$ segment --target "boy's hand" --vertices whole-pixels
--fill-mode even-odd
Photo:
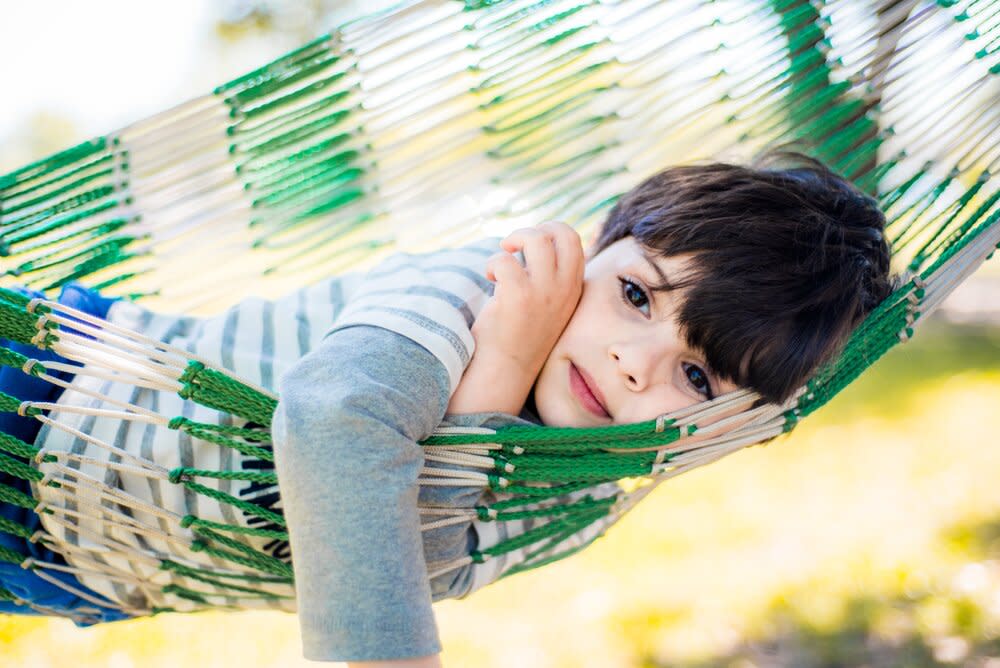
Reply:
[[[486,277],[495,283],[494,294],[478,315],[471,330],[476,343],[474,355],[449,403],[448,413],[498,412],[518,415],[540,371],[576,308],[582,292],[584,268],[584,256],[580,237],[570,226],[557,222],[546,222],[535,227],[518,229],[501,242],[502,252],[491,257],[486,264]],[[525,259],[525,267],[512,254],[521,250]]]
[[[476,342],[476,355],[499,356],[499,361],[514,365],[534,380],[576,308],[582,292],[584,269],[584,254],[579,234],[564,222],[548,221],[531,228],[521,228],[508,235],[501,243],[502,252],[494,255],[487,262],[486,277],[495,283],[494,294],[478,316],[471,330]],[[526,266],[521,265],[512,253],[522,251]]]

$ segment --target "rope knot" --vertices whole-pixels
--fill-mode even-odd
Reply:
[[[783,432],[787,433],[793,429],[799,420],[799,409],[792,409],[782,414],[786,419],[785,423],[783,426]]]
[[[204,364],[202,362],[195,360],[190,360],[187,365],[187,367],[183,375],[187,377],[189,380],[195,376],[205,368]]]
[[[205,368],[204,364],[196,360],[190,360],[183,372],[178,379],[184,387],[177,393],[181,398],[190,399],[193,397],[196,390],[194,384],[197,377]]]
[[[508,480],[500,476],[492,474],[487,474],[488,483],[491,489],[501,489],[506,488],[509,484]]]
[[[506,458],[498,454],[494,459],[495,463],[495,469],[501,472],[510,473],[514,472],[515,468],[514,464],[510,463]]]
[[[46,350],[49,339],[48,331],[43,329],[31,338],[29,343],[42,350]]]
[[[498,515],[497,510],[483,506],[477,506],[475,509],[479,520],[486,522],[487,521],[492,521],[496,519]]]
[[[678,440],[682,439],[693,434],[697,431],[698,427],[695,423],[689,423],[687,424],[683,424],[678,426]]]
[[[671,426],[675,423],[675,419],[668,418],[666,414],[662,414],[656,417],[655,432],[658,433],[662,433],[667,427]]]
[[[189,528],[193,522],[198,518],[190,514],[183,517],[180,522],[180,526],[183,528]]]
[[[183,467],[178,467],[171,470],[168,475],[168,480],[173,484],[179,484],[183,482],[188,479],[185,468]]]
[[[167,425],[169,429],[176,430],[180,430],[183,426],[189,422],[188,418],[181,416],[176,416],[168,421]]]

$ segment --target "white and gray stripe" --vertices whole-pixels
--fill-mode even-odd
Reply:
[[[492,293],[492,284],[484,277],[486,258],[499,250],[499,239],[491,238],[467,246],[422,255],[396,254],[367,274],[351,274],[312,284],[272,302],[254,296],[213,317],[197,318],[151,312],[133,303],[117,302],[108,313],[108,322],[181,349],[274,393],[282,374],[333,330],[357,324],[376,325],[409,337],[435,354],[448,367],[453,391],[474,350],[469,327]],[[188,548],[195,534],[166,517],[192,515],[206,520],[257,527],[262,521],[232,506],[192,492],[158,477],[107,468],[104,464],[121,460],[121,456],[61,429],[45,426],[36,443],[46,451],[70,451],[92,459],[71,461],[73,468],[168,514],[156,516],[138,507],[124,507],[82,487],[80,504],[44,486],[35,489],[41,501],[73,510],[85,502],[123,512],[151,531],[131,530],[105,513],[59,514],[59,521],[42,520],[57,542],[68,543],[67,560],[81,569],[80,581],[95,591],[137,612],[163,606],[185,611],[200,608],[200,604],[159,590],[169,583],[212,594],[211,601],[217,605],[294,609],[291,586],[275,585],[261,588],[290,598],[273,600],[235,597],[208,584],[152,567],[156,560],[169,559],[210,569],[233,570],[231,563]],[[68,410],[52,410],[52,419],[170,470],[180,465],[209,469],[271,469],[269,464],[177,431],[146,422],[81,415]],[[180,415],[199,422],[243,425],[246,421],[180,398],[175,393],[77,374],[72,385],[170,417]],[[281,512],[276,488],[244,481],[205,479],[197,482]],[[101,408],[103,401],[71,388],[59,398],[59,405]],[[278,540],[227,534],[257,549],[274,553]],[[143,585],[124,577],[110,577],[112,572],[137,578]],[[288,559],[287,547],[277,557]]]

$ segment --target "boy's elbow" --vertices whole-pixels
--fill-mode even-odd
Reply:
[[[272,422],[272,434],[276,446],[287,448],[313,441],[316,433],[341,420],[336,411],[343,403],[339,398],[346,390],[315,364],[309,364],[306,357],[302,359],[278,378],[278,400]]]
[[[320,433],[333,437],[354,433],[365,436],[376,434],[382,437],[393,438],[394,434],[415,441],[421,440],[431,433],[444,415],[450,394],[447,370],[425,349],[397,334],[376,328],[355,327],[342,330],[288,368],[278,379],[279,409],[284,432],[275,433],[276,444],[285,432],[292,441],[297,433],[306,437]],[[366,351],[361,344],[375,347]]]
[[[347,369],[335,374],[315,370],[315,366],[299,364],[292,368],[278,380],[279,399],[272,423],[272,435],[276,446],[285,450],[311,448],[321,445],[329,453],[339,448],[352,448],[358,440],[373,437],[390,437],[401,429],[397,422],[400,398],[385,392],[385,388],[372,387],[368,379]]]

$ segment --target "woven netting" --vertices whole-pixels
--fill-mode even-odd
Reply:
[[[50,295],[72,280],[156,309],[207,317],[252,295],[273,299],[296,287],[373,265],[393,251],[420,252],[556,218],[588,235],[622,193],[659,168],[711,158],[739,162],[774,144],[805,140],[812,154],[877,198],[888,219],[895,266],[904,282],[855,332],[843,353],[784,404],[752,407],[757,395],[742,390],[642,423],[594,429],[526,427],[468,430],[444,427],[423,443],[428,459],[419,483],[480,485],[489,503],[462,510],[423,509],[424,529],[450,522],[520,523],[507,537],[437,571],[504,559],[497,578],[560,559],[588,545],[659,482],[785,432],[826,402],[916,327],[1000,242],[997,169],[1000,158],[1000,2],[718,1],[572,1],[412,2],[351,22],[203,96],[0,177],[0,242],[4,286],[22,284]],[[233,481],[274,483],[274,472],[160,466],[108,449],[106,470],[127,467],[259,517],[269,527],[253,529],[150,508],[145,524],[125,492],[84,471],[86,463],[0,434],[0,468],[19,479],[96,500],[86,512],[115,527],[74,548],[76,564],[120,544],[117,532],[153,535],[169,522],[189,548],[190,558],[171,558],[153,548],[128,557],[148,570],[143,587],[161,587],[172,610],[288,600],[291,596],[292,566],[259,550],[260,540],[287,540],[282,515],[231,493]],[[225,421],[200,421],[185,411],[161,416],[126,404],[96,419],[135,420],[270,462],[270,422],[277,398],[270,384],[56,304],[1,290],[0,336],[57,352],[74,364],[52,366],[0,349],[0,363],[55,382],[52,369],[174,392],[181,400],[231,416]],[[78,527],[77,517],[39,504],[37,498],[2,485],[2,499]],[[48,417],[55,405],[25,404],[3,395],[0,409],[34,416],[51,429],[69,428]],[[47,534],[6,522],[1,531],[46,542]],[[0,559],[42,570],[48,567],[7,549]],[[90,568],[114,570],[107,559],[93,557]],[[164,586],[155,571],[174,574]]]

